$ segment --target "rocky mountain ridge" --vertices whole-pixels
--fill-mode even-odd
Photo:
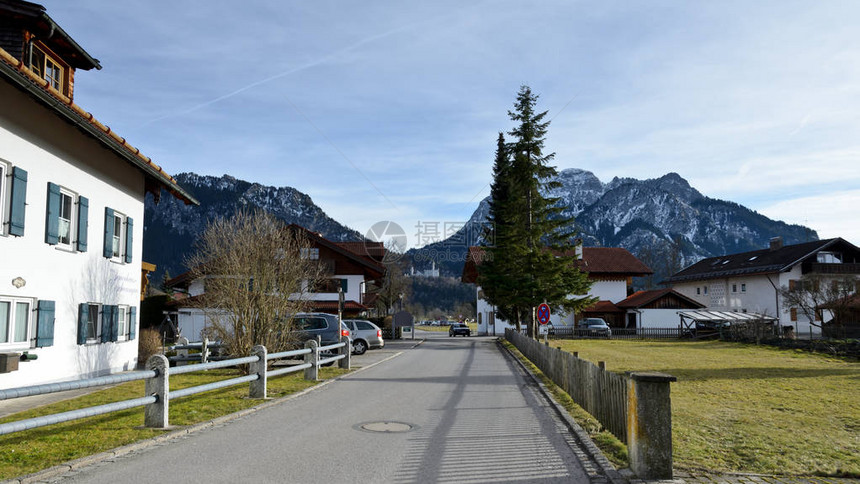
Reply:
[[[194,173],[180,173],[174,177],[180,185],[188,190],[199,200],[200,206],[187,205],[171,196],[161,196],[157,205],[151,195],[147,195],[145,203],[144,226],[144,245],[143,260],[157,265],[157,272],[150,278],[154,282],[160,282],[160,277],[166,272],[173,276],[185,271],[184,259],[191,252],[193,244],[209,222],[215,218],[233,213],[240,208],[259,208],[271,213],[288,223],[295,223],[316,232],[322,233],[328,239],[338,241],[354,241],[365,240],[359,233],[341,224],[330,217],[305,194],[291,187],[272,187],[240,180],[228,175],[219,177],[198,175]]]
[[[654,282],[702,258],[765,248],[772,237],[781,236],[787,245],[819,238],[810,228],[772,220],[736,203],[706,197],[675,172],[653,179],[615,178],[604,184],[591,172],[580,169],[568,169],[560,172],[557,179],[562,185],[546,194],[560,199],[564,215],[575,218],[576,226],[585,246],[625,247],[655,270]],[[435,260],[445,273],[456,274],[461,272],[467,246],[486,242],[473,235],[481,231],[474,225],[486,219],[489,198],[482,201],[462,231],[450,239],[415,250],[410,254],[419,266],[429,260]]]

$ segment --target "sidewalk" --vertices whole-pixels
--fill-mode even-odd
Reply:
[[[0,419],[13,414],[46,405],[66,400],[72,399],[108,388],[113,385],[97,387],[24,397],[7,400],[0,400]],[[385,347],[381,349],[371,350],[360,356],[352,355],[352,365],[356,367],[368,366],[389,357],[393,354],[403,350],[411,348],[423,342],[422,338],[418,337],[414,340],[408,339],[390,340],[385,342]]]

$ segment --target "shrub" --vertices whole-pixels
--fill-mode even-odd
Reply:
[[[162,345],[161,337],[157,329],[147,328],[140,331],[138,354],[138,367],[143,367],[148,359],[153,355],[161,353]]]

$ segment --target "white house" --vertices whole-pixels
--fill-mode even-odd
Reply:
[[[610,326],[623,327],[625,323],[623,312],[613,305],[628,297],[628,289],[632,283],[632,278],[648,275],[654,272],[624,248],[584,247],[576,246],[576,252],[570,255],[575,257],[575,262],[582,271],[587,273],[592,285],[587,295],[577,295],[597,298],[598,302],[590,308],[586,308],[581,315],[567,314],[551,314],[551,321],[554,326],[574,326],[579,317],[603,317]],[[482,288],[477,285],[476,292],[478,335],[503,335],[505,329],[514,326],[495,316],[495,307],[484,300]],[[462,278],[463,282],[477,284],[479,267],[484,256],[483,248],[474,246],[469,248]]]
[[[308,292],[307,297],[313,301],[312,311],[338,314],[340,294],[344,299],[342,313],[344,317],[355,317],[369,311],[372,301],[368,301],[368,285],[383,278],[386,269],[381,262],[385,256],[385,249],[381,243],[371,242],[334,242],[326,239],[319,234],[308,230],[292,223],[287,229],[301,231],[304,238],[308,243],[308,247],[302,249],[302,257],[317,260],[327,268],[328,278],[318,287]],[[189,271],[168,281],[167,286],[178,292],[176,300],[171,303],[173,320],[182,335],[192,341],[198,341],[202,339],[201,333],[208,324],[205,312],[184,298],[198,298],[206,293],[206,278],[194,279]]]
[[[779,318],[779,325],[794,327],[796,335],[820,334],[820,321],[811,322],[801,311],[786,305],[779,293],[780,288],[792,288],[804,275],[815,274],[835,280],[847,275],[860,276],[860,248],[840,238],[836,238],[784,246],[781,238],[774,238],[766,249],[703,259],[662,281],[685,296],[705,305],[708,309],[757,313]]]
[[[100,69],[100,65],[46,14],[43,6],[17,0],[1,0],[0,5],[0,353],[4,354],[5,372],[0,374],[0,387],[5,388],[86,377],[135,368],[139,348],[135,340],[140,299],[144,197],[147,191],[158,194],[162,188],[188,203],[197,203],[175,181],[136,149],[73,102],[75,69]]]

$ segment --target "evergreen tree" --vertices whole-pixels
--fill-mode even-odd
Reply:
[[[547,112],[536,112],[537,97],[528,86],[522,86],[509,116],[517,125],[508,133],[512,140],[506,144],[500,134],[491,196],[490,217],[494,246],[488,250],[490,258],[480,268],[488,300],[513,319],[518,327],[523,315],[528,323],[528,335],[535,336],[534,308],[545,301],[554,310],[576,311],[592,301],[570,296],[586,294],[590,286],[587,276],[574,265],[573,220],[563,216],[559,199],[543,195],[558,187],[556,168],[550,164],[555,153],[543,154],[545,138],[550,122],[545,120]],[[488,294],[484,282],[492,286]]]
[[[517,239],[514,232],[520,227],[516,219],[522,215],[522,208],[516,205],[517,200],[511,197],[511,162],[503,133],[499,133],[493,171],[493,180],[489,205],[488,222],[484,237],[488,244],[485,250],[485,260],[481,262],[478,282],[484,292],[484,297],[495,306],[497,315],[501,318],[512,322],[520,329],[520,311],[515,302],[519,299],[517,277],[522,277],[523,273],[515,254],[510,248]]]

